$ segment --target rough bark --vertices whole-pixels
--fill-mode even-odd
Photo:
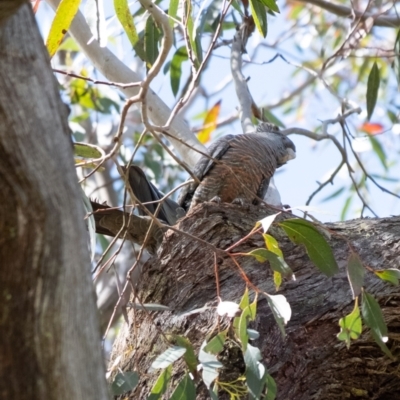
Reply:
[[[344,239],[333,235],[330,241],[341,272],[330,278],[322,275],[310,261],[303,248],[292,244],[278,227],[272,232],[279,241],[287,262],[296,274],[296,281],[285,282],[279,292],[286,296],[292,308],[292,318],[286,328],[287,336],[284,340],[264,298],[259,298],[256,322],[251,326],[260,332],[260,337],[254,344],[262,349],[263,361],[277,382],[279,399],[301,400],[320,399],[394,399],[400,396],[399,362],[384,355],[365,328],[360,340],[354,342],[349,351],[335,336],[339,332],[338,319],[351,311],[353,303],[345,269],[350,250]],[[111,363],[118,356],[122,357],[118,365],[124,370],[137,370],[142,377],[138,387],[129,395],[130,399],[145,398],[151,388],[157,374],[147,372],[153,359],[169,346],[159,332],[186,335],[198,350],[202,342],[217,326],[215,308],[194,314],[189,311],[217,304],[213,249],[180,233],[169,231],[165,236],[157,257],[150,259],[144,267],[139,296],[144,303],[159,303],[171,307],[173,311],[148,314],[142,311],[131,312],[130,325],[123,328],[114,348]],[[223,204],[204,203],[195,209],[178,224],[179,229],[207,241],[220,249],[225,249],[246,235],[258,220],[266,215],[266,209],[253,207],[247,208]],[[386,219],[366,219],[330,224],[329,228],[351,241],[353,247],[369,267],[381,269],[400,266],[400,216]],[[388,345],[395,357],[399,355],[400,289],[382,282],[372,273],[366,273],[365,289],[377,298],[383,310],[390,334]],[[245,283],[229,257],[218,255],[218,265],[221,296],[223,300],[239,301],[245,289]],[[252,283],[271,294],[275,293],[270,268],[249,257],[242,257],[239,263]],[[261,235],[252,237],[234,250],[246,252],[263,246]],[[182,362],[174,367],[174,384],[182,374]],[[199,387],[197,399],[208,398]]]
[[[0,399],[66,399],[108,399],[100,344],[99,325],[90,273],[90,263],[87,246],[87,235],[83,221],[82,195],[78,185],[73,163],[72,150],[68,129],[66,108],[60,99],[57,83],[53,77],[47,53],[37,27],[30,4],[26,2],[14,15],[0,22],[0,294]]]

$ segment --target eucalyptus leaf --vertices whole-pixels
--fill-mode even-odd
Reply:
[[[136,387],[139,381],[139,376],[137,372],[127,371],[129,372],[118,373],[115,377],[111,385],[111,391],[114,396],[118,396],[130,391]]]
[[[322,272],[328,276],[331,276],[338,272],[338,267],[331,248],[324,237],[313,224],[308,221],[301,219],[289,219],[278,224],[281,226],[292,241],[297,244],[302,244],[306,247],[307,253],[311,260],[320,270]]]
[[[377,100],[380,83],[380,72],[378,66],[375,61],[372,67],[368,78],[366,98],[367,110],[368,120],[370,120],[376,104]]]
[[[356,253],[352,252],[348,260],[347,267],[347,274],[350,285],[354,299],[361,294],[361,290],[364,284],[365,269],[359,257]]]
[[[184,355],[186,351],[186,348],[178,346],[172,346],[165,351],[156,358],[151,365],[152,370],[153,369],[159,369],[168,367],[170,365]]]

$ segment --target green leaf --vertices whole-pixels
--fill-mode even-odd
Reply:
[[[239,304],[240,309],[243,310],[247,307],[248,307],[250,303],[249,300],[248,288],[246,287],[245,291],[243,295]]]
[[[189,376],[188,374],[185,374],[184,378],[180,381],[170,398],[170,400],[195,400],[196,398],[196,389],[194,384],[192,380]]]
[[[262,108],[262,113],[263,117],[272,123],[278,126],[278,127],[285,128],[285,124],[274,114],[269,110],[266,108]]]
[[[364,280],[365,270],[361,260],[357,254],[353,252],[351,252],[347,265],[347,274],[353,296],[353,299],[360,295],[362,288],[364,284]]]
[[[275,0],[260,0],[262,4],[263,3],[266,6],[272,11],[279,13],[280,13],[280,11],[277,4],[276,4]]]
[[[160,37],[160,33],[151,15],[146,21],[145,34],[145,50],[147,67],[149,68],[153,65],[157,58],[159,53],[158,45],[158,41]]]
[[[267,298],[268,304],[279,327],[283,336],[285,336],[285,332],[284,325],[290,320],[291,316],[291,308],[285,297],[282,295],[269,295],[266,293],[264,293]]]
[[[352,312],[339,320],[339,325],[341,329],[340,333],[337,335],[338,339],[345,342],[348,349],[350,346],[351,339],[358,339],[362,332],[362,323],[359,309],[358,304],[358,297],[356,297],[355,302],[354,308]]]
[[[239,318],[239,322],[237,331],[237,335],[242,345],[242,350],[245,351],[247,347],[249,338],[247,330],[247,327],[250,316],[250,310],[248,306],[242,313],[240,317]]]
[[[204,351],[208,353],[215,354],[215,355],[219,353],[223,350],[226,339],[227,334],[226,330],[219,333],[211,339],[203,349]]]
[[[375,61],[372,67],[368,78],[366,98],[368,120],[370,120],[376,104],[378,93],[380,82],[380,72],[378,66]]]
[[[387,159],[386,153],[385,152],[380,142],[375,137],[371,136],[369,136],[370,141],[373,149],[376,154],[378,157],[382,165],[386,172],[388,170],[388,166],[386,161]]]
[[[385,354],[391,357],[393,356],[385,344],[388,339],[387,335],[388,335],[387,327],[384,319],[382,311],[378,303],[372,295],[371,295],[364,290],[362,292],[362,305],[361,309],[364,322],[371,330],[371,332],[375,340]]]
[[[186,351],[183,357],[185,362],[188,367],[190,372],[194,375],[197,371],[197,367],[198,363],[197,358],[194,351],[193,346],[190,341],[186,338],[182,336],[178,335],[174,335],[173,337],[175,341],[178,346],[186,348]]]
[[[343,220],[344,220],[346,216],[349,209],[351,203],[353,199],[353,196],[349,196],[346,200],[341,213],[340,219]]]
[[[308,221],[300,219],[291,219],[279,223],[291,240],[297,244],[302,244],[306,247],[307,253],[311,260],[322,272],[328,276],[331,276],[338,272],[338,267],[331,248],[325,239],[313,224]]]
[[[99,158],[103,156],[104,152],[102,152],[100,148],[94,145],[85,143],[75,143],[73,144],[74,148],[74,154],[79,157],[91,159],[94,158]]]
[[[321,202],[325,202],[334,198],[340,195],[345,189],[346,188],[342,187],[340,188],[336,191],[326,197],[321,200]]]
[[[147,400],[157,400],[161,399],[161,396],[166,392],[168,385],[169,382],[171,378],[172,370],[172,366],[170,366],[165,369],[162,372],[158,378],[153,386],[149,396],[148,396]]]
[[[196,37],[196,31],[194,27],[194,24],[192,16],[192,6],[191,2],[186,2],[184,3],[185,9],[185,14],[187,17],[186,25],[187,27],[187,32],[191,49],[194,57],[194,62],[196,70],[197,69],[199,65],[198,53]]]
[[[276,271],[273,271],[273,279],[276,291],[278,291],[282,283],[282,274]]]
[[[253,256],[258,262],[264,262],[269,261],[271,269],[283,275],[285,278],[294,279],[294,275],[293,272],[284,260],[283,258],[277,255],[271,251],[266,249],[255,249],[244,255]]]
[[[129,372],[118,373],[115,377],[111,385],[112,395],[116,396],[121,395],[135,388],[139,381],[139,376],[137,372],[127,371]]]
[[[394,269],[381,270],[377,270],[373,272],[381,279],[389,282],[396,286],[399,284],[400,274],[400,270],[393,268]]]
[[[151,365],[152,370],[153,369],[159,369],[168,367],[170,365],[184,355],[186,351],[186,348],[178,346],[172,346],[165,351],[156,358]]]
[[[50,58],[54,55],[62,40],[64,36],[67,32],[73,19],[77,12],[81,1],[79,0],[61,0],[57,8],[55,17],[52,23],[48,37],[46,42],[46,46],[50,56]]]
[[[127,35],[130,42],[133,48],[137,44],[139,37],[137,31],[135,27],[134,21],[128,5],[128,0],[114,0],[114,7],[116,15],[125,32]]]
[[[182,63],[188,59],[187,50],[185,46],[181,46],[175,53],[172,58],[170,66],[170,75],[171,87],[174,95],[176,96],[178,92],[179,88],[182,69]]]
[[[171,28],[174,26],[175,22],[176,21],[172,20],[177,18],[177,12],[179,4],[179,0],[170,0],[170,2],[168,10],[168,14],[172,19],[169,20],[169,21]]]
[[[250,393],[255,399],[258,399],[265,384],[264,376],[265,372],[265,367],[258,361],[262,359],[260,349],[249,344],[248,344],[247,348],[243,355],[244,360],[246,367],[246,383]]]
[[[265,378],[267,388],[265,398],[264,396],[263,400],[275,400],[277,393],[277,386],[275,380],[268,374],[266,374],[266,378]]]
[[[267,33],[267,25],[266,10],[264,6],[261,2],[260,0],[250,0],[249,2],[250,4],[251,14],[253,17],[256,26],[258,30],[263,37],[266,37]]]

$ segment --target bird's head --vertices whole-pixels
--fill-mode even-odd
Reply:
[[[257,126],[256,133],[265,133],[271,140],[278,151],[277,154],[278,168],[296,157],[296,149],[294,143],[285,135],[281,132],[277,126],[271,123],[267,122],[263,122]]]

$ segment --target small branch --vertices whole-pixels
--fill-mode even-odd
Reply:
[[[119,88],[124,89],[132,87],[139,87],[141,84],[141,82],[135,82],[126,84],[117,82],[111,82],[107,81],[97,80],[77,74],[74,73],[53,68],[53,72],[65,75],[71,77],[84,80],[90,82],[94,84],[99,84],[116,87]]]
[[[386,16],[378,14],[369,13],[365,13],[357,11],[348,7],[336,4],[323,0],[296,0],[300,2],[317,6],[336,15],[349,18],[353,18],[353,17],[365,19],[369,18],[373,18],[374,22],[374,26],[378,26],[385,27],[395,28],[400,26],[400,18],[397,16]]]
[[[240,117],[243,133],[249,133],[254,132],[254,126],[252,120],[253,113],[252,110],[252,105],[254,102],[248,88],[247,81],[242,72],[242,54],[245,50],[245,48],[248,38],[254,29],[254,22],[251,18],[246,18],[235,34],[231,50],[231,70],[236,92],[240,105]],[[251,26],[251,21],[253,25]]]

